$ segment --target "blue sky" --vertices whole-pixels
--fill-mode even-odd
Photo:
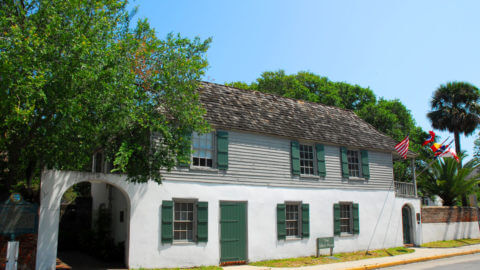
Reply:
[[[377,96],[389,99],[400,99],[412,113],[418,125],[427,131],[431,129],[431,125],[425,114],[431,109],[429,103],[436,88],[447,81],[467,81],[480,87],[480,15],[480,1],[309,1],[295,0],[289,1],[273,0],[253,1],[249,0],[235,1],[176,1],[145,0],[133,2],[138,8],[137,18],[147,18],[161,38],[171,31],[189,37],[214,38],[207,55],[210,66],[204,79],[218,83],[237,81],[253,82],[263,71],[283,69],[289,74],[304,70],[325,76],[334,81],[342,81],[371,88]],[[462,148],[472,155],[475,135],[461,138]],[[437,132],[445,138],[452,134]]]

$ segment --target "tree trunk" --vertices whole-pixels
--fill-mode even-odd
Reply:
[[[459,133],[458,131],[454,131],[454,136],[455,146],[455,150],[457,154],[458,155],[459,155],[461,150],[460,146],[460,142]]]
[[[469,206],[467,198],[467,195],[463,195],[461,196],[462,198],[462,206]]]

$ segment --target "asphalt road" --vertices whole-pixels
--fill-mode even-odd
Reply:
[[[480,254],[473,254],[471,255],[466,255],[447,258],[417,263],[412,264],[408,264],[394,267],[384,268],[382,269],[395,270],[405,269],[412,270],[425,270],[429,269],[442,270],[452,270],[450,269],[459,270],[480,270]]]

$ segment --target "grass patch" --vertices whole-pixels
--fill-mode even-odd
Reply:
[[[224,268],[217,266],[201,266],[201,267],[183,268],[153,268],[155,269],[147,268],[141,268],[135,270],[221,270]]]
[[[303,257],[283,259],[254,262],[249,264],[256,266],[275,267],[297,267],[324,264],[359,260],[373,258],[391,256],[406,254],[414,252],[414,250],[409,248],[401,247],[395,248],[390,248],[385,251],[386,249],[369,251],[369,255],[365,255],[365,251],[352,252],[348,253],[342,253],[334,254],[332,259],[330,256],[323,255],[317,258],[313,256],[309,257]]]
[[[480,244],[480,239],[458,239],[456,240],[437,241],[426,243],[421,245],[421,247],[440,248],[460,247],[461,246],[476,244]]]

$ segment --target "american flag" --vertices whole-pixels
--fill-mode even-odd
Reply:
[[[407,158],[407,154],[409,146],[409,136],[407,135],[402,141],[395,146],[396,151],[400,154],[399,155],[405,159]]]

